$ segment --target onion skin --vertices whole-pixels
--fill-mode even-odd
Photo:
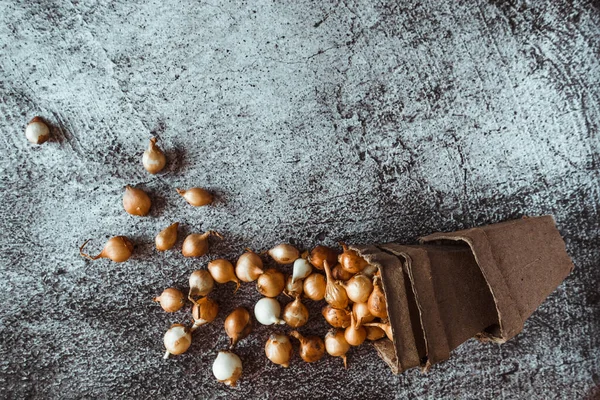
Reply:
[[[114,262],[123,262],[129,259],[133,251],[133,245],[127,237],[123,236],[115,236],[108,240],[100,254],[96,256],[91,256],[83,252],[84,248],[90,240],[85,241],[84,243],[80,248],[80,255],[91,260],[96,260],[102,258],[106,258],[110,259]]]
[[[230,339],[230,348],[233,348],[237,344],[239,340],[243,339],[251,333],[253,327],[252,324],[252,320],[249,311],[243,307],[238,307],[229,314],[225,320],[224,325],[225,331]]]
[[[369,297],[373,290],[373,285],[371,279],[361,274],[356,274],[343,285],[350,300],[356,303],[365,303],[368,301]]]
[[[322,314],[324,318],[332,327],[337,328],[348,328],[351,324],[351,312],[345,309],[337,309],[329,305],[322,308]]]
[[[358,255],[356,251],[350,249],[344,244],[342,244],[343,249],[343,253],[339,255],[338,260],[341,265],[343,269],[350,273],[355,274],[361,272],[368,264],[368,262]]]
[[[345,339],[343,330],[333,329],[326,334],[324,342],[326,350],[329,354],[335,357],[339,357],[343,359],[344,363],[344,366],[347,370],[347,361],[346,354],[350,348],[350,346]]]
[[[293,298],[300,296],[303,292],[303,281],[301,280],[297,280],[293,283],[293,278],[290,274],[286,280],[284,291],[284,294],[289,297],[295,297]]]
[[[249,250],[248,250],[238,258],[236,265],[235,272],[238,279],[244,282],[252,282],[256,280],[260,275],[264,273],[262,260],[259,255]]]
[[[304,337],[298,331],[293,331],[289,334],[299,340],[300,344],[299,355],[305,362],[310,363],[318,361],[322,358],[325,352],[325,346],[323,341],[320,337],[316,336],[310,336]]]
[[[288,244],[281,244],[269,250],[268,253],[276,263],[283,265],[292,263],[301,256],[299,252],[293,245]]]
[[[195,302],[194,296],[198,296],[202,297],[206,296],[213,290],[214,286],[214,280],[211,274],[206,270],[196,270],[190,275],[189,280],[189,285],[190,289],[189,292],[188,297],[190,301]]]
[[[175,312],[182,308],[185,303],[185,297],[183,293],[177,289],[173,288],[166,288],[161,294],[161,295],[153,299],[154,302],[158,302],[161,306],[165,312]]]
[[[185,353],[189,348],[191,344],[192,338],[190,329],[180,324],[173,324],[165,334],[163,340],[166,350],[164,357],[166,360],[170,354],[177,355]]]
[[[270,336],[265,346],[265,352],[268,359],[274,363],[282,366],[286,368],[289,367],[289,362],[292,356],[293,352],[293,348],[291,342],[287,336],[283,334],[278,333],[274,333],[270,335]]]
[[[365,327],[367,334],[366,339],[371,341],[375,341],[387,336],[384,330],[378,327],[374,326],[365,326]]]
[[[368,304],[364,303],[354,303],[352,309],[352,313],[356,321],[358,328],[364,323],[372,322],[375,318],[375,316],[371,315],[370,310],[369,312]]]
[[[266,297],[275,297],[282,293],[285,286],[285,277],[282,272],[275,269],[269,269],[257,278],[257,289],[259,293]]]
[[[255,305],[254,310],[255,316],[257,321],[263,325],[285,324],[284,320],[280,319],[281,307],[279,303],[276,299],[266,297],[259,300]]]
[[[234,353],[230,351],[220,351],[213,364],[212,371],[213,369],[213,374],[218,381],[232,387],[236,386],[238,380],[242,374],[242,364],[240,358]]]
[[[338,252],[331,248],[325,246],[319,245],[312,249],[309,256],[308,261],[316,268],[320,270],[324,270],[324,261],[328,262],[330,266],[337,263],[338,256]]]
[[[338,263],[332,270],[332,276],[334,280],[345,281],[349,280],[350,279],[355,275],[353,274],[348,272],[342,268],[341,264]]]
[[[158,173],[165,167],[166,163],[166,159],[165,155],[161,149],[156,145],[157,139],[153,137],[150,140],[149,146],[143,155],[142,162],[144,167],[149,173],[154,174]]]
[[[379,277],[376,276],[374,279],[374,285],[373,290],[370,295],[368,301],[368,306],[370,313],[374,316],[378,318],[384,319],[388,317],[386,300],[385,295],[378,281]]]
[[[194,302],[194,305],[192,309],[192,316],[194,323],[191,329],[192,332],[199,328],[201,326],[214,321],[218,314],[218,303],[208,297],[204,297]]]
[[[158,251],[165,251],[173,248],[176,243],[178,237],[177,232],[179,223],[174,223],[160,232],[155,239],[155,246]]]
[[[314,272],[310,275],[304,280],[303,285],[303,292],[306,297],[314,301],[318,301],[323,300],[325,296],[326,286],[326,282],[325,278],[322,274]]]
[[[365,328],[361,326],[357,328],[356,322],[352,316],[351,326],[345,329],[344,334],[347,343],[353,346],[358,346],[362,344],[365,340],[367,335]]]
[[[213,195],[205,189],[195,187],[187,190],[176,189],[177,193],[181,195],[190,205],[197,207],[205,206],[212,203],[214,199]]]
[[[287,325],[293,328],[297,328],[305,325],[308,321],[309,315],[309,311],[304,304],[301,303],[299,296],[294,301],[286,305],[283,314],[283,318]]]
[[[137,216],[145,216],[149,213],[151,206],[151,201],[149,197],[146,192],[141,189],[132,187],[127,184],[123,200],[123,206],[126,212],[132,215]]]
[[[193,233],[187,236],[184,241],[182,247],[182,252],[183,256],[188,257],[200,257],[208,253],[209,247],[208,238],[213,235],[222,238],[220,234],[214,231],[209,231],[202,234]]]
[[[344,309],[348,306],[349,300],[345,289],[338,281],[334,281],[331,275],[331,271],[329,265],[326,260],[324,263],[324,268],[326,272],[327,280],[325,295],[325,301],[335,308]]]
[[[25,134],[27,139],[30,143],[40,145],[44,143],[49,140],[50,136],[50,131],[48,126],[40,116],[36,116],[29,122],[25,130]]]
[[[372,323],[364,324],[364,327],[375,327],[379,328],[384,331],[385,334],[389,340],[394,341],[391,326],[390,324],[386,324],[373,322]]]

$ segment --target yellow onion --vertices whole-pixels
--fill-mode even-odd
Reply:
[[[320,270],[324,270],[324,261],[328,262],[330,266],[336,264],[338,257],[338,253],[333,249],[325,246],[319,245],[314,248],[310,253],[308,260],[314,267]]]
[[[303,291],[303,281],[301,280],[297,280],[293,283],[293,278],[290,274],[286,280],[284,291],[284,294],[288,296],[289,297],[297,297],[301,295]]]
[[[36,116],[29,122],[26,128],[25,133],[27,139],[30,143],[35,144],[41,145],[49,139],[50,135],[50,131],[48,126],[40,116]]]
[[[192,309],[192,317],[194,322],[191,331],[195,331],[197,329],[201,326],[214,321],[218,313],[218,304],[213,300],[207,297],[205,297],[194,302],[194,305]]]
[[[155,239],[155,245],[157,250],[161,251],[165,251],[171,249],[176,243],[178,235],[177,234],[179,223],[174,223],[160,232]]]
[[[204,206],[212,203],[213,199],[213,195],[205,189],[195,187],[187,190],[177,189],[175,190],[191,205],[197,207]]]
[[[361,274],[357,274],[351,278],[345,283],[343,285],[346,291],[348,298],[352,301],[356,303],[363,303],[367,302],[371,293],[373,289],[373,285],[371,279]]]
[[[344,363],[344,367],[347,368],[347,361],[346,354],[350,348],[350,346],[347,342],[344,336],[344,330],[332,329],[326,334],[324,342],[326,351],[332,356],[342,358]]]
[[[344,309],[337,309],[332,307],[328,305],[322,309],[322,314],[325,319],[332,327],[337,328],[345,328],[351,325],[351,311]]]
[[[344,281],[348,280],[354,276],[354,274],[348,272],[342,268],[341,264],[338,263],[332,270],[332,276],[334,280]]]
[[[241,281],[246,282],[252,282],[256,280],[263,272],[263,264],[262,260],[259,255],[255,253],[250,250],[248,250],[238,258],[236,265],[235,272],[237,276]]]
[[[306,259],[302,258],[298,258],[298,259],[294,261],[292,276],[292,282],[295,282],[297,280],[301,280],[309,276],[312,271],[312,267],[310,263]]]
[[[359,327],[364,323],[372,322],[375,318],[370,312],[367,303],[354,303],[352,309],[352,314],[353,314],[357,324]]]
[[[191,332],[189,328],[183,325],[179,324],[174,324],[167,331],[164,336],[163,342],[166,349],[164,357],[166,360],[170,354],[177,355],[185,353],[189,348],[191,344],[192,338]]]
[[[229,314],[225,320],[224,326],[226,333],[230,339],[230,348],[236,345],[238,341],[248,336],[252,330],[252,320],[247,309],[243,307],[238,307]]]
[[[188,257],[200,257],[204,255],[208,252],[209,248],[208,238],[213,235],[222,238],[220,234],[214,231],[208,231],[202,234],[198,234],[194,233],[187,236],[183,243],[182,248],[182,252],[183,256]]]
[[[300,344],[299,352],[300,356],[305,362],[310,363],[315,362],[321,359],[325,352],[325,346],[323,341],[320,337],[316,336],[308,336],[304,337],[298,331],[293,331],[289,334],[299,340]]]
[[[314,272],[310,275],[304,280],[303,287],[303,291],[305,296],[310,299],[314,301],[318,301],[322,300],[325,296],[326,286],[326,282],[325,278],[322,274]]]
[[[146,192],[141,189],[132,187],[127,184],[123,198],[123,206],[126,212],[132,215],[139,216],[144,216],[148,214],[150,210],[151,206],[151,201],[149,197]]]
[[[293,353],[293,348],[291,342],[288,337],[284,334],[280,333],[272,333],[265,345],[265,352],[268,359],[274,363],[282,366],[287,368]]]
[[[344,332],[344,336],[348,344],[352,346],[358,346],[364,342],[366,338],[367,334],[365,328],[361,326],[357,326],[353,316],[351,318],[351,323],[350,327],[346,328]]]
[[[282,272],[275,269],[269,269],[257,278],[257,289],[259,293],[266,297],[275,297],[279,295],[283,290],[285,286],[285,278]]]
[[[269,250],[268,253],[273,259],[276,263],[281,264],[289,264],[293,262],[300,257],[300,253],[294,246],[287,244],[281,244]]]
[[[109,239],[100,253],[95,256],[90,256],[89,254],[83,253],[83,250],[90,240],[85,241],[83,245],[80,248],[80,255],[91,260],[96,260],[102,258],[107,258],[115,262],[123,262],[129,259],[133,251],[133,245],[127,237],[123,236],[116,236]]]
[[[165,312],[175,312],[182,308],[185,303],[185,297],[183,293],[179,290],[175,288],[166,288],[161,294],[161,295],[153,299],[153,301],[158,302]]]
[[[389,323],[385,324],[384,323],[370,322],[372,323],[364,324],[365,327],[376,327],[382,329],[389,340],[394,341],[391,326]]]
[[[294,301],[286,305],[284,309],[283,316],[284,321],[292,328],[297,328],[304,325],[308,322],[309,314],[308,310],[301,301],[298,296]]]
[[[212,367],[213,374],[218,381],[232,387],[236,386],[236,384],[242,373],[242,363],[239,357],[234,353],[230,351],[220,351],[215,360]]]
[[[384,319],[388,317],[386,300],[385,295],[383,291],[379,282],[379,277],[375,275],[374,280],[373,290],[371,293],[368,300],[368,304],[369,312],[375,317]]]
[[[386,336],[386,334],[384,330],[378,327],[374,326],[365,326],[365,327],[367,334],[366,339],[371,341],[375,341],[380,339]]]
[[[344,244],[342,244],[343,249],[343,253],[339,255],[338,260],[344,270],[348,271],[347,272],[355,274],[360,272],[368,265],[367,261],[362,258],[356,251],[350,249]]]
[[[143,155],[142,162],[144,167],[149,173],[154,174],[158,173],[165,167],[166,163],[166,159],[165,155],[161,149],[156,145],[157,139],[153,137],[150,140],[149,146]]]
[[[335,308],[344,309],[348,306],[348,297],[346,293],[345,289],[340,282],[334,281],[331,275],[331,271],[329,265],[326,260],[324,263],[324,268],[326,272],[327,282],[325,294],[325,301]]]
[[[236,282],[236,287],[234,293],[239,289],[240,285],[239,279],[236,277],[232,263],[227,260],[223,259],[217,259],[210,262],[207,267],[211,275],[216,282],[222,284],[229,282]]]
[[[197,301],[193,298],[197,296],[202,297],[206,296],[213,290],[214,284],[214,280],[211,274],[206,270],[196,270],[190,275],[189,280],[189,291],[188,298],[193,302]]]

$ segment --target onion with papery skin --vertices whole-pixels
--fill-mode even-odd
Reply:
[[[213,202],[213,195],[206,190],[201,188],[196,187],[186,190],[176,189],[177,193],[181,195],[190,205],[197,207],[205,206]]]
[[[30,143],[40,145],[44,143],[49,139],[50,135],[50,131],[48,126],[41,117],[37,116],[30,121],[26,127],[25,131],[25,135],[27,139]]]
[[[203,297],[208,295],[213,289],[214,285],[214,280],[211,274],[206,270],[196,270],[190,275],[189,280],[189,292],[188,297],[192,302],[196,302],[195,296]]]
[[[212,367],[213,374],[218,381],[226,384],[232,387],[236,386],[236,384],[242,373],[242,363],[239,357],[234,353],[230,351],[220,351],[215,360]]]
[[[308,258],[309,262],[316,268],[323,271],[324,266],[323,262],[326,261],[328,262],[330,266],[335,265],[338,258],[338,254],[335,250],[325,246],[319,245],[312,249]]]
[[[294,261],[300,257],[299,251],[293,246],[289,244],[281,244],[269,250],[268,253],[273,259],[277,263],[282,265],[287,264],[293,263]]]
[[[344,367],[347,368],[347,361],[346,354],[350,348],[350,346],[345,339],[343,330],[333,329],[326,334],[324,342],[326,351],[331,355],[335,357],[339,357],[343,359]]]
[[[264,325],[285,324],[284,320],[280,319],[281,307],[279,303],[276,299],[266,297],[259,300],[256,304],[254,308],[254,313],[256,318],[258,322]]]
[[[294,301],[286,305],[283,314],[283,318],[288,325],[293,328],[297,328],[305,325],[308,321],[309,315],[309,311],[305,305],[301,301],[298,296]]]
[[[345,289],[340,282],[334,281],[331,275],[331,271],[329,265],[326,260],[324,263],[324,268],[326,272],[327,279],[327,283],[325,293],[325,301],[335,308],[341,309],[345,309],[348,305],[348,297],[346,293]]]
[[[324,318],[332,327],[337,328],[345,328],[351,325],[351,311],[344,309],[336,309],[329,305],[322,308],[322,314]]]
[[[353,277],[355,275],[353,274],[348,272],[341,267],[341,264],[338,263],[332,270],[332,276],[334,280],[342,281],[346,281]]]
[[[292,277],[293,283],[297,280],[301,280],[307,277],[311,274],[313,269],[311,265],[305,258],[300,258],[296,260],[295,259],[293,267]]]
[[[90,240],[86,240],[80,248],[80,255],[91,260],[96,260],[102,258],[107,258],[115,262],[123,262],[129,259],[133,251],[133,245],[127,237],[123,236],[116,236],[109,239],[100,253],[96,256],[91,256],[88,254],[82,252],[84,248]]]
[[[192,338],[191,332],[189,328],[181,324],[174,324],[167,331],[164,336],[163,341],[166,351],[163,358],[166,359],[172,354],[175,355],[179,355],[185,353],[189,348],[191,344]]]
[[[343,249],[343,253],[339,255],[338,260],[344,270],[348,271],[347,272],[355,274],[360,272],[368,265],[367,261],[362,258],[356,251],[350,249],[344,244],[342,244]]]
[[[393,341],[393,336],[391,326],[388,322],[388,324],[374,322],[370,322],[372,323],[364,324],[365,327],[376,327],[382,329],[389,340]]]
[[[379,277],[375,275],[374,280],[373,290],[368,300],[368,305],[369,311],[373,316],[384,319],[388,317],[386,300],[385,295],[383,291],[379,282]]]
[[[375,265],[371,264],[368,264],[360,273],[370,278],[374,278],[372,277],[379,272],[379,268]]]
[[[297,297],[301,295],[303,291],[303,281],[301,280],[297,280],[294,282],[292,282],[293,278],[292,276],[288,276],[286,280],[284,291],[284,294],[288,296],[289,297]]]
[[[230,282],[236,282],[236,287],[234,293],[239,289],[240,285],[240,281],[235,274],[233,264],[227,260],[223,259],[217,259],[210,262],[207,267],[211,275],[216,282],[222,284]]]
[[[370,312],[367,303],[354,303],[352,309],[352,313],[356,321],[358,328],[364,323],[372,322],[376,318]]]
[[[373,289],[373,285],[371,279],[361,274],[357,274],[351,278],[346,282],[343,285],[346,290],[347,295],[350,300],[356,303],[363,303],[367,302],[370,295]]]
[[[177,234],[179,223],[174,223],[163,230],[156,236],[155,241],[155,246],[158,251],[165,251],[171,249],[176,243],[178,235]]]
[[[299,354],[302,359],[306,362],[310,363],[315,362],[321,359],[325,352],[325,346],[323,341],[320,337],[316,336],[308,336],[304,337],[298,331],[293,331],[289,334],[299,340],[300,344]]]
[[[127,185],[125,189],[125,193],[122,200],[124,209],[128,213],[132,215],[139,216],[144,216],[148,214],[150,210],[151,206],[151,201],[149,197],[146,192],[141,189],[132,187]]]
[[[262,260],[259,255],[255,253],[248,249],[247,252],[241,255],[238,259],[236,265],[235,272],[237,276],[241,281],[246,282],[252,282],[256,280],[260,275],[264,273],[263,269],[263,264]]]
[[[158,302],[165,312],[175,312],[182,308],[185,303],[185,297],[183,293],[179,290],[175,288],[166,288],[161,294],[161,295],[153,299],[154,302]]]
[[[149,146],[143,155],[142,162],[144,167],[149,173],[154,174],[158,173],[165,167],[166,163],[166,157],[163,151],[156,145],[157,139],[153,137],[150,140]]]
[[[208,231],[202,234],[193,233],[187,236],[184,241],[182,247],[182,252],[183,256],[188,257],[200,257],[204,255],[208,252],[209,248],[208,238],[211,236],[216,236],[222,238],[220,234],[214,231]]]
[[[248,336],[252,330],[252,320],[250,314],[246,308],[242,307],[238,307],[229,314],[225,320],[224,325],[226,333],[230,339],[230,348],[234,347],[238,341]]]
[[[285,277],[283,273],[275,269],[269,269],[257,278],[257,289],[259,293],[266,297],[275,297],[279,295],[283,290],[285,286]]]
[[[282,366],[287,368],[293,353],[293,348],[290,340],[287,335],[280,333],[272,333],[265,345],[265,352],[268,359],[274,363]]]
[[[353,316],[352,315],[350,327],[346,328],[344,332],[344,336],[348,344],[352,346],[358,346],[364,342],[366,338],[367,334],[365,328],[361,326],[357,326]]]
[[[194,305],[192,309],[192,316],[194,323],[190,331],[194,331],[201,326],[211,322],[215,319],[218,313],[218,304],[213,300],[207,297],[205,297],[194,302]]]
[[[365,326],[365,329],[367,333],[366,339],[371,341],[375,341],[380,339],[386,336],[386,334],[384,330],[378,327],[374,326]]]
[[[314,272],[310,275],[304,280],[303,287],[303,291],[305,296],[310,299],[314,301],[319,301],[325,298],[326,282],[325,278],[322,274]]]

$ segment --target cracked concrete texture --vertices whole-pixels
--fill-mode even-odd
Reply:
[[[326,4],[303,1],[252,2],[146,1],[0,1],[0,122],[3,142],[0,155],[1,219],[0,300],[0,388],[5,398],[151,397],[156,398],[226,397],[437,398],[594,398],[600,383],[599,233],[600,5],[597,1],[506,1],[416,2],[344,1]],[[172,323],[187,320],[185,311],[168,316],[149,300],[167,286],[185,287],[188,274],[211,259],[186,260],[175,251],[157,255],[152,246],[153,235],[173,221],[181,221],[184,232],[218,229],[227,239],[213,242],[211,257],[235,257],[247,246],[261,250],[286,240],[305,248],[344,240],[352,243],[412,242],[420,235],[547,213],[555,215],[577,269],[530,318],[521,334],[503,346],[468,342],[426,376],[414,370],[394,377],[369,345],[351,350],[348,371],[342,369],[340,360],[329,357],[314,365],[301,364],[297,356],[287,370],[267,362],[262,349],[270,329],[260,327],[238,347],[245,371],[238,388],[226,388],[215,381],[209,369],[217,351],[227,345],[221,321],[237,305],[251,306],[259,298],[252,284],[246,284],[234,297],[228,284],[215,291],[222,310],[215,324],[204,328],[188,354],[163,362],[162,333]],[[108,236],[128,234],[136,244],[135,257],[127,263],[89,262],[78,256],[77,247],[89,237],[96,251]],[[126,183],[147,188],[154,201],[150,218],[135,218],[124,214],[120,201]],[[151,135],[158,136],[169,157],[168,172],[151,178],[141,167],[141,155]],[[184,204],[173,188],[204,185],[219,197],[215,207],[194,209]],[[27,144],[23,134],[25,122],[40,114],[53,124],[53,140],[38,148]],[[313,319],[303,331],[323,335],[327,331],[316,304],[311,304]]]

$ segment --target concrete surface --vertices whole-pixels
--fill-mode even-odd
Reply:
[[[22,1],[0,0],[0,182],[2,207],[0,213],[0,390],[5,398],[308,398],[481,398],[574,399],[597,397],[600,380],[599,242],[600,5],[599,1],[343,1],[339,2],[281,1]],[[222,329],[223,316],[238,304],[250,307],[259,298],[251,283],[231,297],[232,285],[220,286],[216,293],[222,312],[214,325],[204,327],[188,354],[163,362],[162,334],[171,323],[186,321],[187,314],[166,315],[150,299],[167,286],[185,287],[188,274],[209,259],[186,260],[177,251],[157,255],[152,246],[154,234],[175,220],[183,223],[185,232],[218,229],[227,239],[213,244],[211,256],[235,257],[247,246],[261,250],[285,240],[305,247],[342,240],[356,243],[413,242],[419,235],[546,213],[554,214],[577,269],[529,320],[522,334],[503,346],[468,342],[426,376],[415,370],[393,377],[369,345],[351,351],[347,372],[339,359],[328,358],[309,366],[295,358],[288,370],[271,364],[262,354],[269,329],[261,327],[238,346],[245,372],[237,388],[229,389],[213,380],[210,367],[217,351],[228,343]],[[135,257],[125,264],[83,260],[77,246],[92,237],[91,251],[98,250],[107,237],[128,234],[136,243]],[[126,183],[148,189],[155,201],[150,218],[135,218],[122,211],[121,196]],[[159,137],[171,160],[167,172],[151,177],[141,168],[141,155],[151,134]],[[218,193],[217,205],[196,210],[184,204],[173,188],[202,185]],[[24,124],[37,114],[53,123],[53,140],[38,148],[25,141]],[[313,304],[313,319],[304,331],[325,334],[326,327]]]

